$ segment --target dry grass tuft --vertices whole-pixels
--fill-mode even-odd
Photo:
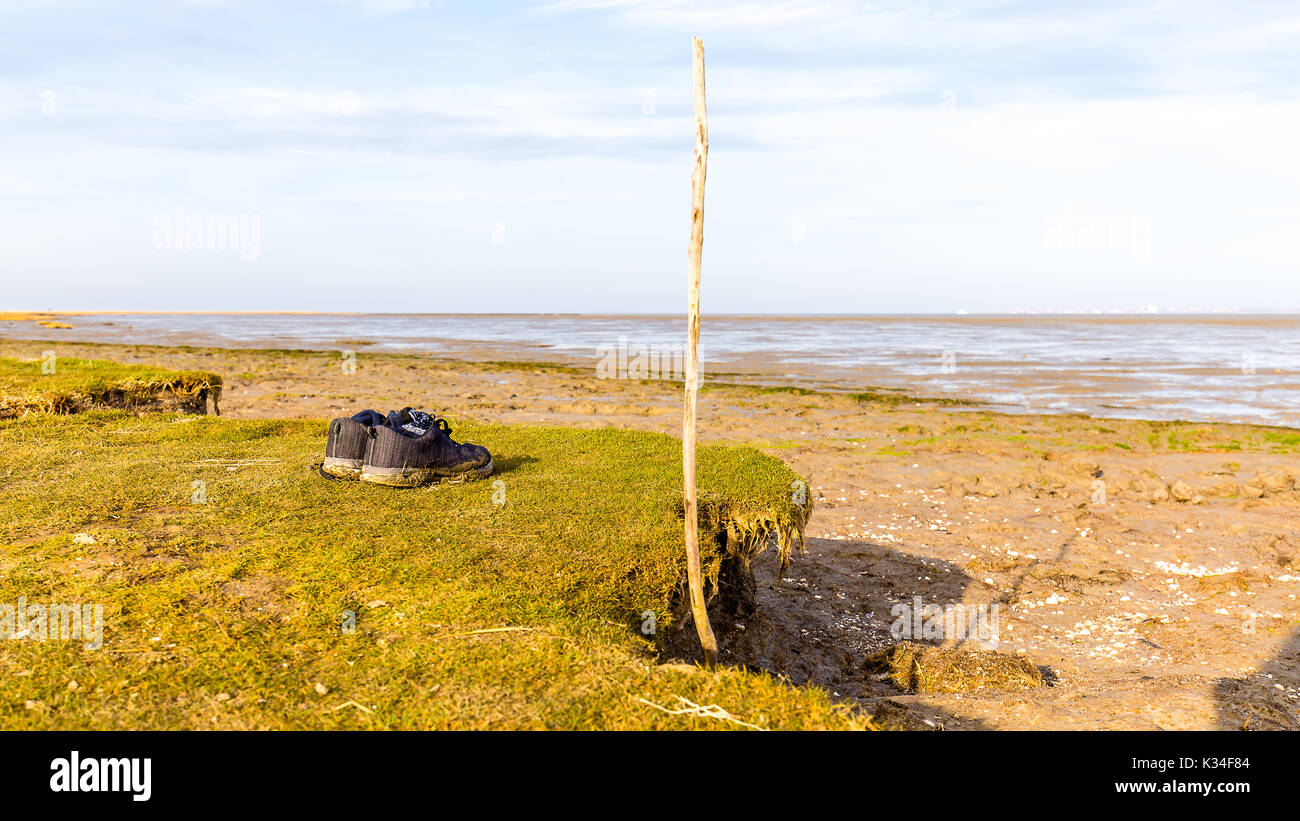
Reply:
[[[1025,658],[995,651],[974,651],[957,648],[945,648],[904,641],[868,658],[865,664],[868,670],[887,674],[897,686],[909,692],[922,693],[961,693],[984,688],[1015,691],[1043,686],[1043,679],[1039,670]]]

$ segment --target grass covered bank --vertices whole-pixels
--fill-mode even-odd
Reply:
[[[672,605],[685,570],[681,547],[679,443],[670,437],[633,431],[457,425],[456,436],[490,446],[500,472],[477,484],[408,491],[322,480],[311,468],[323,451],[324,421],[232,421],[207,417],[91,411],[73,416],[32,415],[0,421],[0,535],[0,604],[103,604],[103,644],[97,651],[71,639],[0,641],[0,726],[7,728],[585,728],[855,727],[864,723],[818,690],[792,688],[771,677],[731,668],[713,672],[656,663],[656,644],[675,628]],[[705,447],[700,450],[705,566],[717,580],[725,545],[756,547],[770,532],[789,540],[801,533],[807,510],[791,501],[797,476],[781,461],[747,448]],[[712,718],[671,714],[690,705],[719,705]],[[655,635],[642,634],[653,617]]]
[[[207,402],[211,398],[213,411],[217,413],[223,382],[217,374],[204,371],[180,371],[100,360],[56,357],[50,350],[50,356],[30,361],[0,357],[0,419],[32,412],[67,414],[97,408],[128,408],[140,410],[174,410],[202,414],[207,412]]]

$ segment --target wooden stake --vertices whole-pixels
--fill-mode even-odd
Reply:
[[[693,38],[694,107],[696,122],[696,136],[692,182],[691,236],[688,254],[689,263],[688,341],[685,368],[685,381],[683,449],[684,479],[685,535],[692,614],[707,666],[715,666],[717,658],[717,643],[709,622],[704,594],[699,548],[696,476],[696,412],[698,388],[698,346],[700,330],[700,313],[699,308],[703,229],[704,192],[707,167],[708,139],[705,88],[704,52],[701,40]]]

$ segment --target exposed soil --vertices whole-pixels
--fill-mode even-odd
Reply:
[[[107,390],[88,396],[65,399],[46,407],[33,407],[20,402],[0,401],[0,418],[11,418],[35,411],[45,411],[62,414],[78,413],[92,410],[123,409],[138,412],[178,412],[205,415],[210,412],[220,416],[220,386],[210,389],[203,389],[193,394],[181,394],[162,388],[150,390],[142,389],[127,391],[116,389]]]
[[[781,575],[773,550],[754,561],[753,612],[722,635],[725,662],[756,666],[800,684],[812,682],[892,725],[916,728],[1077,729],[1300,729],[1300,488],[1300,463],[1285,431],[1207,424],[1191,429],[1085,417],[1011,416],[917,404],[865,405],[841,396],[706,390],[700,398],[701,439],[753,444],[785,460],[807,477],[817,507],[807,531],[808,549]],[[623,427],[678,433],[681,388],[670,383],[599,380],[591,372],[449,363],[415,357],[361,358],[349,374],[335,356],[62,344],[59,353],[215,371],[226,377],[221,411],[231,418],[324,417],[410,405],[491,422]],[[862,665],[867,656],[894,643],[891,609],[919,597],[927,604],[1000,605],[998,650],[1024,655],[1047,674],[1049,686],[1015,692],[985,691],[943,695],[906,693]],[[51,343],[6,343],[3,355],[34,358]]]

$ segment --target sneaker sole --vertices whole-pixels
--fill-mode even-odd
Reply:
[[[371,466],[363,466],[359,477],[361,481],[391,487],[414,487],[438,483],[461,483],[485,478],[494,471],[494,461],[490,460],[486,465],[469,471],[451,474],[443,472],[436,468],[379,468]]]
[[[347,459],[335,457],[326,457],[322,463],[321,470],[325,473],[338,479],[356,480],[360,478],[363,470],[363,459]]]

